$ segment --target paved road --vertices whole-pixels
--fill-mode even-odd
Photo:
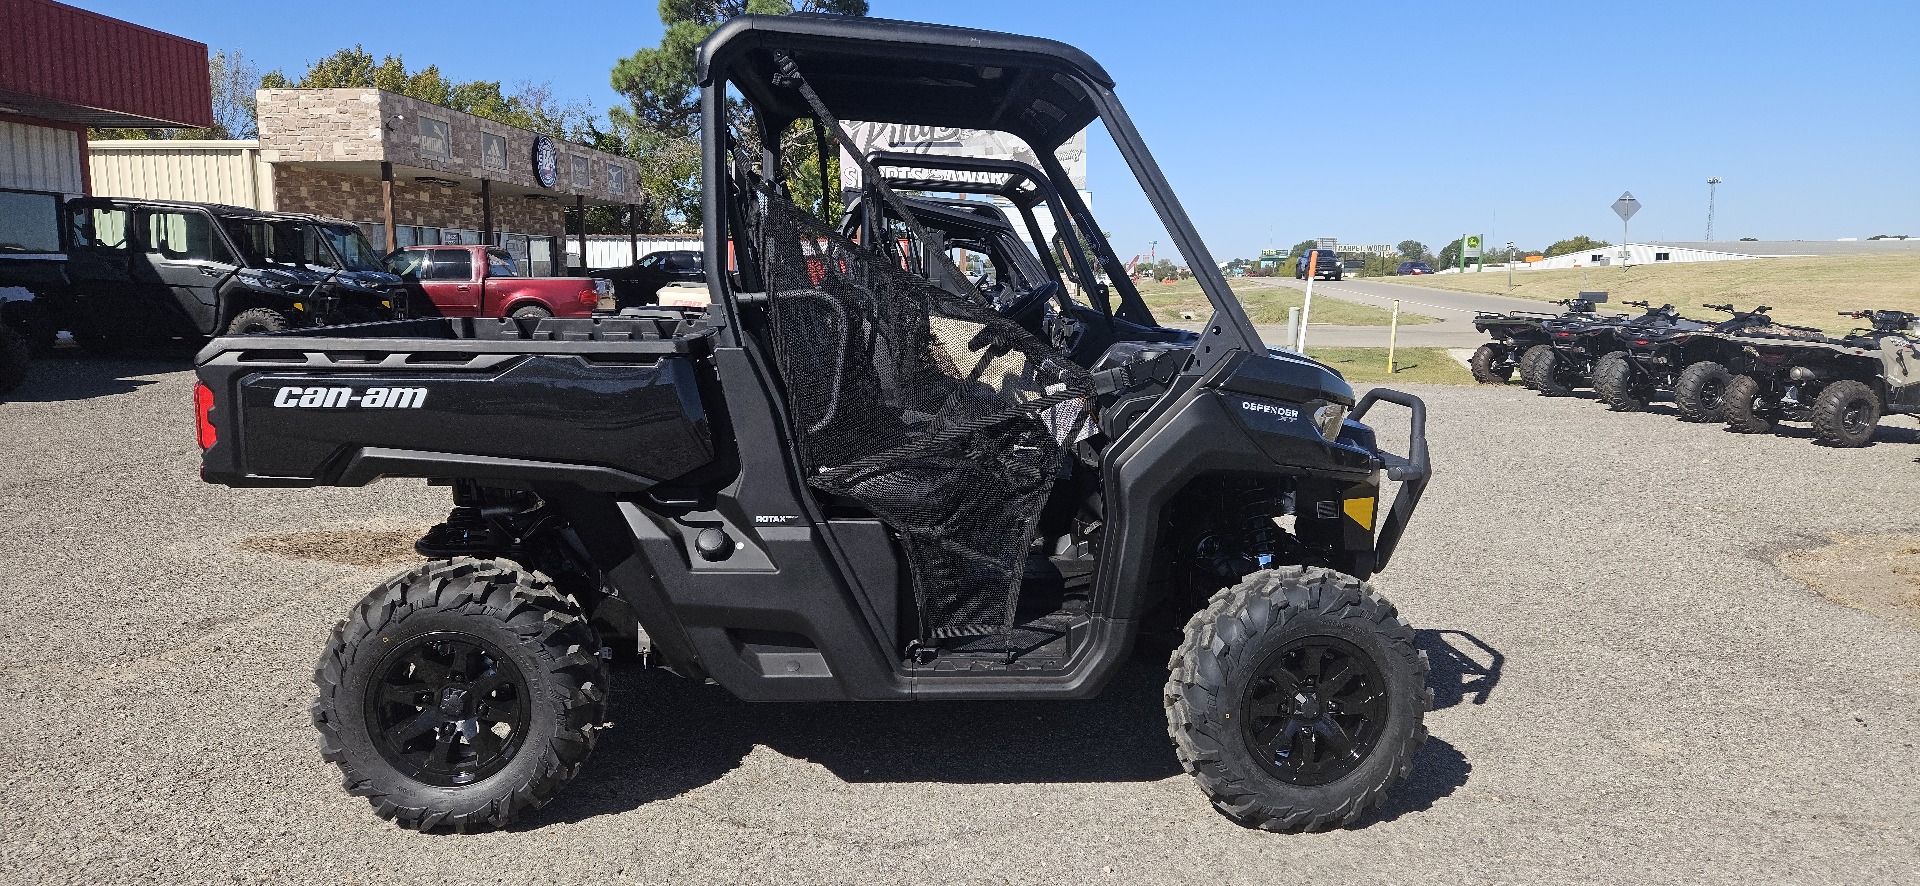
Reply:
[[[1542,303],[1533,300],[1457,292],[1413,286],[1356,280],[1314,282],[1315,300],[1328,297],[1390,310],[1393,299],[1401,299],[1402,311],[1436,317],[1440,322],[1400,327],[1397,344],[1404,347],[1474,348],[1488,340],[1486,335],[1473,328],[1472,319],[1475,311],[1543,311]],[[1389,333],[1387,326],[1349,326],[1309,325],[1308,346],[1345,347],[1386,347]],[[1259,285],[1305,290],[1305,283],[1288,278],[1246,278]],[[1277,345],[1285,339],[1285,325],[1259,327],[1260,335],[1270,345]]]
[[[1436,478],[1396,563],[1375,582],[1423,632],[1438,702],[1413,777],[1359,828],[1292,837],[1241,830],[1214,813],[1175,763],[1160,714],[1161,667],[1138,661],[1099,699],[1073,704],[741,705],[714,689],[629,670],[617,676],[612,728],[580,780],[547,809],[507,833],[425,837],[379,822],[315,755],[308,678],[329,626],[387,572],[250,553],[236,541],[308,527],[422,527],[444,513],[444,491],[393,481],[362,490],[227,490],[196,481],[189,378],[176,361],[98,362],[62,354],[0,411],[0,721],[1,725],[0,883],[1274,883],[1911,883],[1920,867],[1920,633],[1829,602],[1775,570],[1768,557],[1836,531],[1917,530],[1920,434],[1897,429],[1866,450],[1826,450],[1790,437],[1743,438],[1660,414],[1612,415],[1588,400],[1549,400],[1512,388],[1427,388]]]

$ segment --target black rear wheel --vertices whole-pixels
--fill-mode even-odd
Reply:
[[[312,710],[323,758],[339,766],[347,792],[367,798],[377,814],[407,828],[467,830],[501,826],[549,801],[579,770],[595,742],[595,729],[604,719],[608,669],[597,638],[574,599],[557,593],[549,579],[507,561],[460,558],[436,561],[388,581],[367,597],[334,631],[314,677],[319,693]]]
[[[1760,382],[1751,376],[1742,374],[1733,377],[1723,390],[1723,417],[1729,428],[1739,433],[1762,434],[1771,432],[1775,424],[1769,406],[1763,399]]]
[[[1480,346],[1469,360],[1469,369],[1475,380],[1482,384],[1495,384],[1502,385],[1510,383],[1515,367],[1505,361],[1508,349],[1497,343],[1490,342]]]
[[[1683,420],[1695,422],[1719,422],[1724,420],[1724,390],[1733,375],[1718,362],[1702,361],[1687,366],[1676,380],[1673,392],[1675,404]]]
[[[1832,446],[1850,448],[1865,446],[1870,442],[1881,414],[1880,401],[1874,390],[1864,383],[1850,379],[1829,383],[1815,399],[1811,415],[1813,430],[1820,441]]]
[[[1412,756],[1427,735],[1422,720],[1431,703],[1425,655],[1414,647],[1414,634],[1390,604],[1361,581],[1326,569],[1292,567],[1258,572],[1214,596],[1208,607],[1188,621],[1183,644],[1174,653],[1164,702],[1178,758],[1221,811],[1243,825],[1278,831],[1322,830],[1353,822],[1410,772]]]
[[[1599,396],[1612,410],[1620,412],[1633,412],[1644,411],[1648,405],[1648,392],[1642,378],[1626,355],[1616,352],[1605,356],[1596,364],[1593,375],[1593,388]]]
[[[7,393],[20,385],[25,380],[32,361],[32,356],[28,343],[20,336],[10,329],[0,326],[0,394]]]
[[[294,325],[291,319],[283,312],[269,308],[253,308],[241,312],[235,315],[226,330],[226,335],[243,335],[279,332],[290,328]]]
[[[1530,381],[1529,385],[1545,396],[1555,397],[1570,396],[1573,392],[1564,377],[1559,354],[1549,345],[1536,345],[1526,352],[1521,365],[1522,376]]]

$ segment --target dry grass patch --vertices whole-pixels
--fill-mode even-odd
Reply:
[[[1192,312],[1199,321],[1211,316],[1211,306],[1198,284],[1192,280],[1183,280],[1173,284],[1145,281],[1137,282],[1142,298],[1161,323],[1175,323],[1181,320],[1180,311]],[[1269,286],[1242,278],[1228,281],[1252,321],[1259,324],[1284,324],[1287,320],[1289,308],[1302,306],[1304,295],[1300,291],[1280,286]],[[1390,311],[1317,293],[1310,321],[1315,324],[1366,326],[1382,326],[1390,324]],[[1401,325],[1413,325],[1434,322],[1434,318],[1403,311],[1399,317]]]
[[[1829,544],[1814,548],[1787,552],[1776,558],[1778,567],[1789,576],[1810,586],[1826,598],[1900,624],[1920,630],[1920,534],[1905,534],[1860,536],[1836,533]]]
[[[1731,303],[1744,310],[1760,304],[1773,306],[1772,315],[1784,322],[1842,334],[1860,323],[1836,316],[1838,311],[1868,309],[1914,310],[1920,303],[1920,255],[1866,255],[1781,258],[1559,270],[1518,271],[1513,274],[1514,290],[1507,291],[1507,272],[1499,271],[1400,278],[1370,278],[1370,282],[1400,283],[1423,287],[1546,300],[1569,298],[1582,290],[1608,290],[1612,307],[1627,299],[1673,304],[1687,315],[1704,320],[1724,316],[1699,307],[1704,303]]]

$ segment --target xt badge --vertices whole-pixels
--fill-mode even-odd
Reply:
[[[414,387],[367,387],[363,393],[356,393],[352,387],[312,387],[291,386],[279,388],[272,404],[279,408],[422,408],[426,399],[427,389]]]

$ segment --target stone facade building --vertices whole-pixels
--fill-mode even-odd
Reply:
[[[580,212],[590,206],[632,206],[643,202],[634,161],[378,89],[265,89],[256,93],[260,136],[257,141],[169,142],[100,142],[92,165],[97,194],[214,202],[343,218],[360,224],[376,247],[396,248],[419,244],[488,242],[509,249],[529,274],[556,274],[581,265]]]

